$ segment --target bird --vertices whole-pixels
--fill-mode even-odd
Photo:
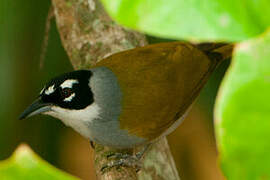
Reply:
[[[227,58],[232,49],[231,46],[219,46],[215,48],[205,48],[205,46],[198,46],[184,42],[167,42],[144,46],[120,52],[112,55],[98,62],[89,69],[72,71],[58,76],[48,81],[40,92],[38,98],[20,115],[20,119],[27,118],[39,114],[49,115],[61,120],[65,124],[73,129],[84,137],[94,142],[102,145],[120,149],[127,148],[132,148],[150,143],[161,137],[165,136],[172,132],[183,120],[187,113],[189,108],[194,101],[214,70],[222,60]]]

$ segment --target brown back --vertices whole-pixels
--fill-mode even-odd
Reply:
[[[177,119],[183,115],[194,100],[198,95],[200,90],[203,86],[211,73],[215,68],[217,64],[215,61],[211,61],[205,54],[192,45],[180,42],[168,43],[157,44],[122,52],[115,54],[107,58],[96,64],[96,66],[105,66],[113,71],[117,77],[123,94],[122,108],[122,112],[119,120],[121,129],[126,129],[130,134],[149,139],[153,139],[159,136],[177,121]]]

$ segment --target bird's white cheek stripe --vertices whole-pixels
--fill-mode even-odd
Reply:
[[[72,88],[73,84],[78,83],[79,83],[78,80],[74,79],[69,79],[67,80],[66,80],[60,85],[62,89],[67,88]]]
[[[55,85],[53,85],[51,86],[47,89],[45,90],[45,94],[49,95],[50,94],[54,92],[55,91],[55,87],[54,89]]]
[[[75,93],[72,93],[70,96],[64,99],[65,102],[69,102],[75,97]]]

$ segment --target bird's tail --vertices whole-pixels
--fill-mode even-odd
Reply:
[[[196,45],[198,49],[200,49],[202,51],[211,59],[218,61],[218,63],[222,62],[224,60],[228,59],[232,57],[233,47],[234,49],[234,44],[216,43],[204,43]]]

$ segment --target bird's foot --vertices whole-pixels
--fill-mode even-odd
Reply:
[[[115,159],[113,160],[107,164],[103,166],[102,165],[101,172],[103,173],[107,170],[112,168],[114,167],[119,168],[122,166],[130,167],[135,168],[136,172],[137,172],[141,169],[142,165],[141,161],[140,161],[145,153],[149,148],[151,144],[148,144],[143,147],[141,151],[138,152],[134,155],[123,153],[118,153],[118,152],[107,155],[107,159]]]
[[[107,156],[108,159],[115,159],[110,162],[102,167],[101,170],[104,174],[105,171],[114,167],[119,168],[122,166],[135,168],[137,173],[140,169],[141,169],[142,165],[140,161],[140,157],[136,155],[138,154],[138,153],[135,155],[126,154],[118,153],[114,153]]]

